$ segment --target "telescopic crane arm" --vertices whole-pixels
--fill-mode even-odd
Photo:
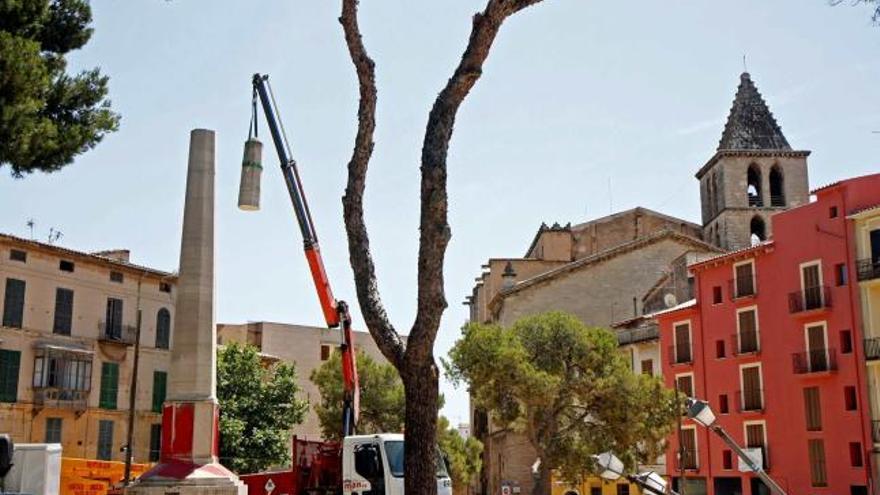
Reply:
[[[359,386],[350,314],[346,303],[335,299],[326,274],[317,236],[296,164],[284,131],[267,75],[255,74],[253,78],[254,108],[258,97],[261,104],[272,139],[280,161],[281,168],[303,239],[305,254],[325,320],[329,328],[339,328],[341,332],[341,341],[340,346],[344,387],[342,433],[343,437],[354,434],[359,412]],[[253,122],[256,126],[256,113]]]

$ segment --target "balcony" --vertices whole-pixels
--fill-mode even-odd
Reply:
[[[753,297],[757,295],[756,285],[753,274],[750,274],[746,276],[740,276],[735,279],[728,280],[728,291],[731,300],[735,300],[748,297]]]
[[[865,259],[856,261],[857,267],[857,277],[858,281],[862,281],[876,279],[880,278],[880,259],[876,260],[868,259]]]
[[[793,373],[800,374],[825,373],[837,371],[836,353],[835,349],[817,349],[809,351],[793,354]]]
[[[59,387],[34,387],[34,404],[43,407],[67,409],[71,409],[79,411],[83,411],[87,409],[89,390],[77,390]]]
[[[669,364],[673,365],[684,364],[689,364],[693,362],[692,353],[690,345],[674,345],[668,347],[668,354]]]
[[[870,338],[864,339],[864,348],[865,356],[866,360],[875,360],[880,359],[880,337]]]
[[[793,292],[789,294],[789,309],[792,314],[808,311],[831,308],[832,304],[831,292],[829,286],[816,286],[806,288],[802,290]]]
[[[108,325],[107,322],[99,322],[99,332],[98,341],[124,345],[135,345],[137,327],[129,325]]]
[[[737,412],[761,412],[764,410],[763,397],[763,389],[748,389],[744,391],[741,390],[736,392],[736,404]]]
[[[755,354],[760,352],[760,348],[758,332],[755,330],[740,330],[739,332],[731,335],[731,347],[734,355]]]
[[[681,469],[690,470],[696,470],[699,468],[698,457],[698,452],[694,449],[686,449],[682,450],[676,451],[675,467],[676,471],[680,471]]]
[[[659,339],[659,328],[655,325],[654,325],[644,327],[624,330],[617,332],[617,337],[619,345],[629,344],[654,340]]]

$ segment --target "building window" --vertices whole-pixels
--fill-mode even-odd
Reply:
[[[27,259],[27,252],[22,250],[15,249],[11,249],[10,252],[9,259],[13,261],[17,261],[19,262],[26,263]]]
[[[723,469],[728,470],[733,470],[733,458],[732,451],[728,450],[724,450],[722,453],[722,465]]]
[[[845,386],[844,388],[845,410],[850,411],[856,411],[858,408],[857,396],[856,391],[856,387],[852,386]]]
[[[743,411],[757,411],[763,409],[763,400],[761,370],[760,365],[741,367],[741,373],[742,393],[740,405]]]
[[[72,290],[63,288],[57,288],[56,292],[55,309],[53,327],[53,333],[63,335],[71,335],[74,292]]]
[[[716,343],[716,358],[720,359],[726,357],[726,353],[725,344],[724,340],[717,340]]]
[[[767,469],[768,465],[766,442],[766,435],[764,423],[747,423],[744,425],[746,441],[746,448],[760,449],[762,456],[763,468]]]
[[[98,442],[97,449],[97,456],[98,460],[103,460],[107,461],[112,460],[113,446],[113,438],[114,422],[111,420],[99,420]]]
[[[59,268],[61,271],[73,273],[75,269],[75,265],[74,262],[66,260],[61,260],[59,263]]]
[[[45,429],[45,443],[62,443],[62,418],[50,417],[46,418]]]
[[[801,267],[801,284],[803,303],[803,310],[810,310],[823,307],[824,301],[821,271],[821,262],[815,262]]]
[[[829,218],[836,218],[838,215],[838,207],[836,206],[831,206],[829,209]]]
[[[690,324],[688,323],[681,324],[675,325],[674,330],[675,343],[674,350],[674,363],[692,363],[690,335]]]
[[[729,414],[729,405],[728,396],[725,394],[721,394],[719,397],[719,414]]]
[[[120,340],[122,337],[123,300],[115,298],[108,298],[106,307],[104,336],[114,340]]]
[[[166,396],[167,378],[167,372],[161,371],[154,371],[153,378],[152,412],[161,413]]]
[[[17,394],[21,353],[18,351],[4,349],[0,349],[0,402],[13,403],[17,401]]]
[[[808,453],[812,486],[817,487],[822,487],[827,486],[827,478],[825,457],[824,442],[822,439],[808,439]]]
[[[4,301],[3,326],[18,328],[22,328],[23,324],[23,315],[25,299],[25,293],[26,285],[25,281],[11,278],[7,278],[6,281]]]
[[[653,376],[654,371],[653,360],[651,359],[646,359],[641,361],[641,373],[647,375]]]
[[[783,173],[780,167],[775,165],[771,168],[769,176],[770,198],[770,205],[773,207],[782,207],[786,206],[784,188],[784,178]]]
[[[160,458],[161,448],[161,424],[152,424],[150,430],[150,435],[149,462],[158,462]]]
[[[805,329],[807,346],[806,359],[807,370],[810,372],[821,372],[830,370],[829,361],[829,353],[826,342],[827,342],[826,329],[824,324],[809,326]]]
[[[847,285],[848,281],[848,277],[845,263],[840,263],[835,265],[835,282],[837,286],[843,286]]]
[[[723,298],[722,297],[722,290],[721,286],[714,286],[713,289],[713,304],[718,304],[722,303]]]
[[[852,345],[852,338],[850,330],[842,330],[840,333],[840,345],[842,354],[847,354],[852,353],[853,348]]]
[[[850,442],[849,445],[849,451],[851,466],[854,467],[863,467],[863,457],[862,452],[861,443],[857,442]]]
[[[753,353],[760,351],[757,316],[756,309],[752,308],[738,311],[738,332],[737,336],[738,354]]]
[[[57,388],[60,400],[74,400],[84,397],[88,394],[76,392],[86,392],[90,390],[92,365],[91,359],[79,358],[68,355],[51,355],[39,354],[34,359],[34,368],[32,386],[36,389]]]
[[[326,361],[330,358],[331,352],[331,346],[328,344],[321,344],[320,351],[320,357],[321,361]]]
[[[162,308],[157,312],[156,335],[156,340],[155,347],[162,349],[169,349],[170,345],[170,334],[171,318],[170,313],[166,308]]]
[[[160,292],[170,293],[171,291],[171,284],[166,282],[160,282],[159,284],[159,288]]]
[[[808,387],[803,389],[806,424],[806,431],[822,431],[821,405],[819,387],[813,387]]]
[[[630,493],[630,486],[627,484],[617,484],[616,489],[616,491],[617,495],[629,495]]]
[[[755,278],[754,273],[754,264],[750,261],[735,265],[734,270],[734,298],[739,298],[753,296],[756,294]]]
[[[679,457],[682,469],[698,469],[698,464],[697,446],[696,437],[696,432],[695,428],[682,428],[680,435],[680,448]]]
[[[117,363],[104,362],[102,365],[101,384],[99,402],[99,407],[103,409],[116,409],[117,405],[118,388],[119,368]]]
[[[761,171],[757,164],[751,164],[747,171],[747,192],[748,206],[753,207],[763,207],[763,200],[761,190],[762,181],[761,178]]]
[[[694,397],[693,382],[693,374],[687,374],[685,375],[680,375],[676,377],[676,388],[678,392],[682,393],[688,397]]]
[[[122,272],[116,271],[111,271],[110,274],[110,281],[117,283],[123,283],[124,279],[124,276]]]
[[[750,244],[754,246],[766,240],[767,239],[765,222],[759,215],[755,215],[750,222]]]

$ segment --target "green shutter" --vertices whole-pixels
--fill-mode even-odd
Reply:
[[[99,407],[105,409],[116,409],[117,405],[118,388],[119,368],[117,363],[112,363],[106,362],[102,364],[101,385],[99,403]]]
[[[164,401],[165,401],[166,395],[167,373],[162,371],[154,371],[153,385],[152,408],[153,412],[161,413]]]
[[[0,350],[0,402],[16,402],[19,375],[20,359],[20,352],[12,350]]]

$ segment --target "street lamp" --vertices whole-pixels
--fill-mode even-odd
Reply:
[[[637,485],[645,491],[657,495],[667,495],[667,482],[660,475],[653,471],[647,471],[634,475],[624,473],[624,466],[622,461],[611,452],[606,452],[601,454],[592,456],[596,462],[600,469],[600,477],[606,480],[615,481],[622,477]],[[673,495],[679,495],[674,491],[668,491]]]
[[[716,423],[716,416],[709,406],[708,402],[692,398],[688,398],[686,408],[688,417],[718,435],[738,456],[772,491],[778,495],[787,495],[785,491],[764,471],[763,467],[754,461],[733,439],[721,426]]]

